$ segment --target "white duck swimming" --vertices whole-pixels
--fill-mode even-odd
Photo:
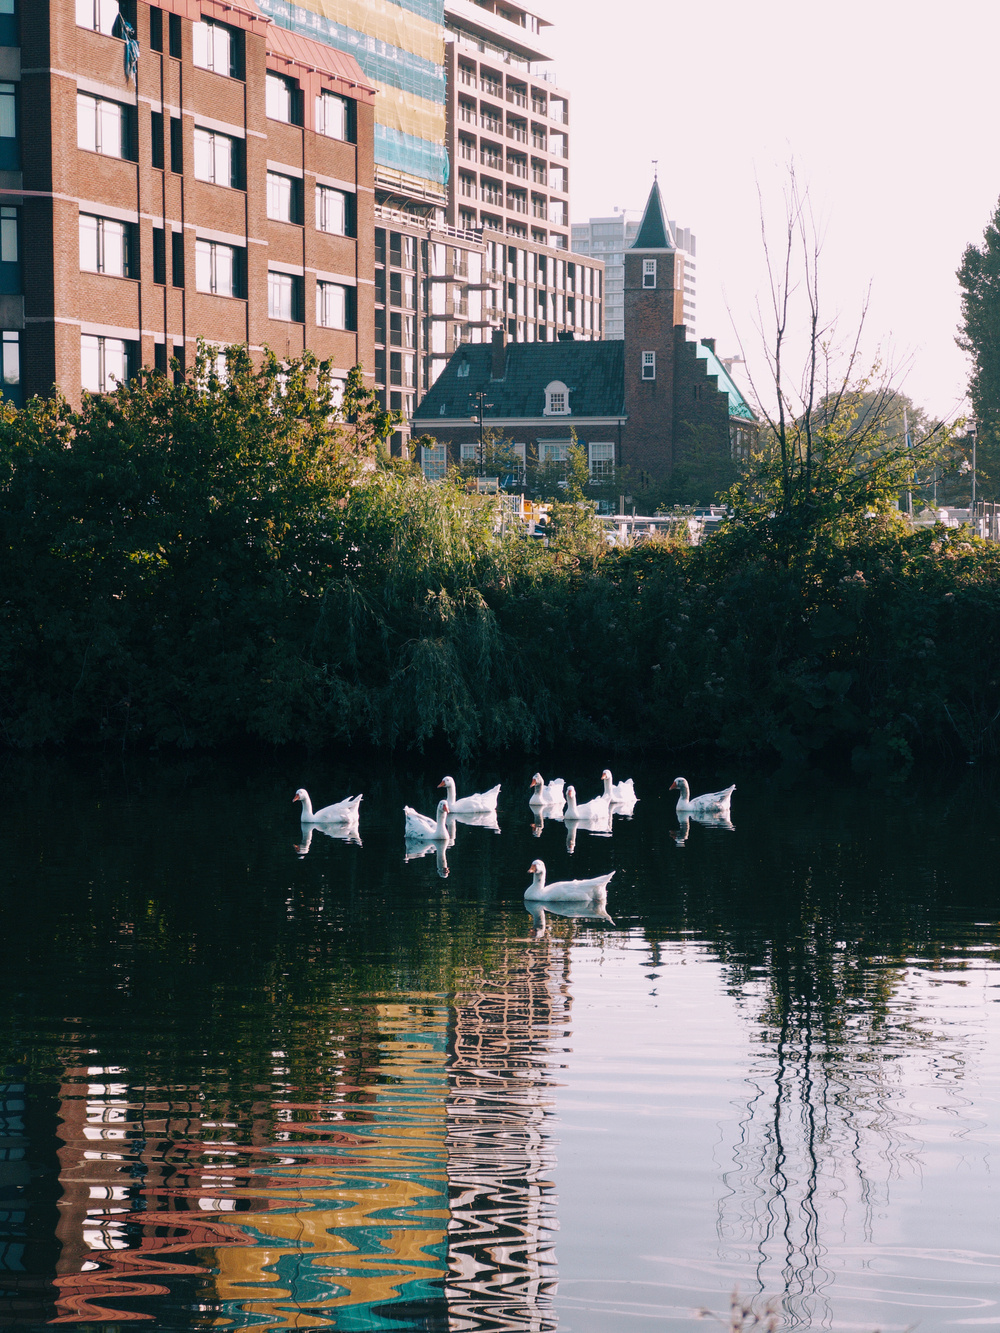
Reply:
[[[302,806],[301,819],[302,824],[343,823],[353,823],[357,821],[360,803],[363,798],[361,794],[330,805],[314,812],[308,792],[304,789],[298,789],[293,798],[293,803],[300,802]]]
[[[578,820],[609,823],[611,814],[611,801],[603,794],[583,804],[577,804],[575,788],[571,785],[565,788],[566,805],[565,816],[566,821]]]
[[[564,790],[565,784],[562,778],[555,779],[546,784],[540,774],[536,772],[531,781],[532,794],[529,800],[529,805],[536,807],[561,807],[565,800]]]
[[[450,836],[446,823],[450,808],[446,800],[438,802],[436,820],[421,814],[411,807],[404,806],[406,838],[421,841],[433,841],[450,842]]]
[[[603,786],[603,793],[614,804],[621,804],[634,805],[637,799],[632,778],[617,783],[613,782],[612,775],[610,769],[605,769],[601,775]]]
[[[736,788],[734,784],[725,789],[691,798],[689,784],[685,778],[679,777],[673,781],[669,790],[678,790],[679,794],[676,809],[679,814],[688,813],[694,814],[716,812],[728,812],[732,795]]]
[[[501,783],[482,793],[475,793],[467,797],[457,798],[455,779],[446,775],[438,785],[439,788],[445,788],[449,811],[455,815],[465,815],[496,812]]]
[[[584,880],[559,881],[546,885],[546,869],[543,861],[535,859],[529,868],[529,872],[532,876],[532,883],[525,892],[524,897],[526,902],[544,902],[575,901],[580,902],[605,901],[608,882],[616,872]]]

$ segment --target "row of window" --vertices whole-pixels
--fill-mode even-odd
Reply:
[[[77,143],[79,148],[106,156],[136,161],[138,157],[135,107],[102,97],[80,92],[77,99]],[[231,188],[245,189],[245,144],[242,138],[196,126],[194,133],[194,165],[196,178]],[[16,138],[16,114],[15,85],[0,82],[0,140]],[[182,130],[180,117],[170,117],[170,149],[171,171],[183,172]],[[152,112],[152,166],[162,169],[164,165],[163,112]],[[331,98],[338,104],[345,100],[323,92],[319,101]]]
[[[596,483],[613,477],[615,462],[615,447],[613,442],[595,442],[587,445],[590,479]],[[421,465],[425,478],[429,481],[442,480],[446,474],[449,462],[447,445],[442,442],[431,447],[421,446]],[[544,467],[566,467],[571,441],[538,441],[538,461]],[[527,448],[526,443],[513,443],[512,450],[514,456],[512,484],[523,484],[526,476]],[[469,464],[477,462],[479,445],[473,442],[459,444],[460,463]]]
[[[89,215],[80,214],[80,267],[86,271],[124,277],[132,277],[137,267],[134,224]],[[240,298],[246,297],[246,251],[240,247],[198,238],[195,245],[195,270],[196,290],[204,293]],[[353,329],[356,323],[352,289],[332,282],[317,281],[316,323],[324,328]],[[282,320],[303,321],[303,277],[271,270],[268,275],[269,317]],[[166,283],[166,250],[164,228],[154,228],[154,281]],[[182,233],[172,231],[172,279],[175,286],[184,286]],[[3,224],[8,219],[0,219],[0,257],[4,252]],[[16,259],[16,230],[11,244]]]

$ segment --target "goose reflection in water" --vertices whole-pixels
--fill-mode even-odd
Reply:
[[[449,813],[446,825],[452,842],[454,842],[457,824],[485,828],[499,834],[501,830],[498,821],[496,810],[468,813],[456,812],[449,809]]]
[[[319,834],[332,839],[361,846],[362,842],[359,833],[358,822],[351,823],[330,825],[310,825],[304,827],[305,838],[303,842],[298,844],[293,844],[293,848],[300,858],[304,858],[310,850],[314,835]]]
[[[614,926],[615,922],[602,902],[549,902],[544,906],[538,902],[526,901],[525,906],[532,919],[534,939],[540,939],[546,936],[548,931],[547,914],[573,919],[602,920]]]
[[[679,816],[679,828],[672,833],[676,846],[684,847],[687,840],[692,822],[708,828],[729,831],[735,831],[735,827],[725,812],[716,812],[714,813],[692,813]]]
[[[449,837],[446,841],[428,840],[409,838],[405,839],[405,855],[404,859],[406,863],[433,854],[435,855],[437,873],[442,878],[448,878],[450,873],[447,861],[447,850],[454,845],[454,837]]]

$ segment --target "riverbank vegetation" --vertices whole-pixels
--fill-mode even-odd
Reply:
[[[676,541],[608,549],[572,474],[546,547],[501,517],[494,499],[469,493],[460,477],[429,487],[413,467],[386,459],[381,444],[393,424],[354,377],[338,422],[320,369],[310,359],[256,369],[234,348],[226,384],[209,377],[203,363],[181,384],[153,374],[72,411],[58,398],[4,411],[0,429],[0,528],[4,566],[0,650],[0,723],[6,746],[220,747],[236,743],[416,747],[441,742],[465,759],[481,751],[575,742],[610,748],[716,745],[735,755],[779,755],[788,761],[836,748],[866,767],[921,753],[994,753],[1000,734],[1000,548],[972,539],[965,530],[909,531],[894,507],[913,457],[880,445],[874,427],[852,436],[856,412],[848,397],[803,439],[771,435],[728,499],[735,517],[699,548]]]

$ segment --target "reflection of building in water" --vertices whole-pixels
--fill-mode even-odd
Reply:
[[[347,1329],[398,1327],[391,1312],[442,1319],[447,1235],[445,1005],[375,1004],[367,1011],[372,1030],[354,1049],[347,1077],[329,1074],[320,1100],[299,1100],[282,1052],[276,1052],[271,1084],[256,1105],[208,1104],[206,1087],[164,1090],[136,1086],[125,1070],[100,1067],[67,1070],[61,1096],[60,1201],[57,1321],[138,1319],[164,1321],[178,1304],[226,1318],[227,1327],[293,1328],[305,1321]]]
[[[242,1087],[230,1086],[225,1073],[206,1073],[189,1082],[100,1063],[65,1067],[50,1117],[52,1220],[45,1254],[30,1287],[39,1322],[74,1323],[141,1321],[180,1328],[202,1319],[232,1328],[287,1329],[309,1326],[345,1329],[553,1330],[553,1152],[546,1128],[551,1038],[566,1027],[568,1002],[560,983],[565,951],[548,941],[513,947],[487,979],[448,1002],[443,996],[351,1002],[347,1031],[331,1030],[332,1005],[296,1029],[296,1050],[280,1051]]]
[[[553,1181],[554,1151],[546,1121],[551,1103],[552,1070],[551,1041],[568,1027],[569,999],[562,984],[567,956],[560,945],[548,941],[536,947],[514,952],[476,989],[456,994],[448,1112],[448,1176],[451,1195],[448,1298],[451,1328],[522,1330],[538,1333],[557,1327],[551,1301],[555,1292],[554,1232],[557,1226]]]

